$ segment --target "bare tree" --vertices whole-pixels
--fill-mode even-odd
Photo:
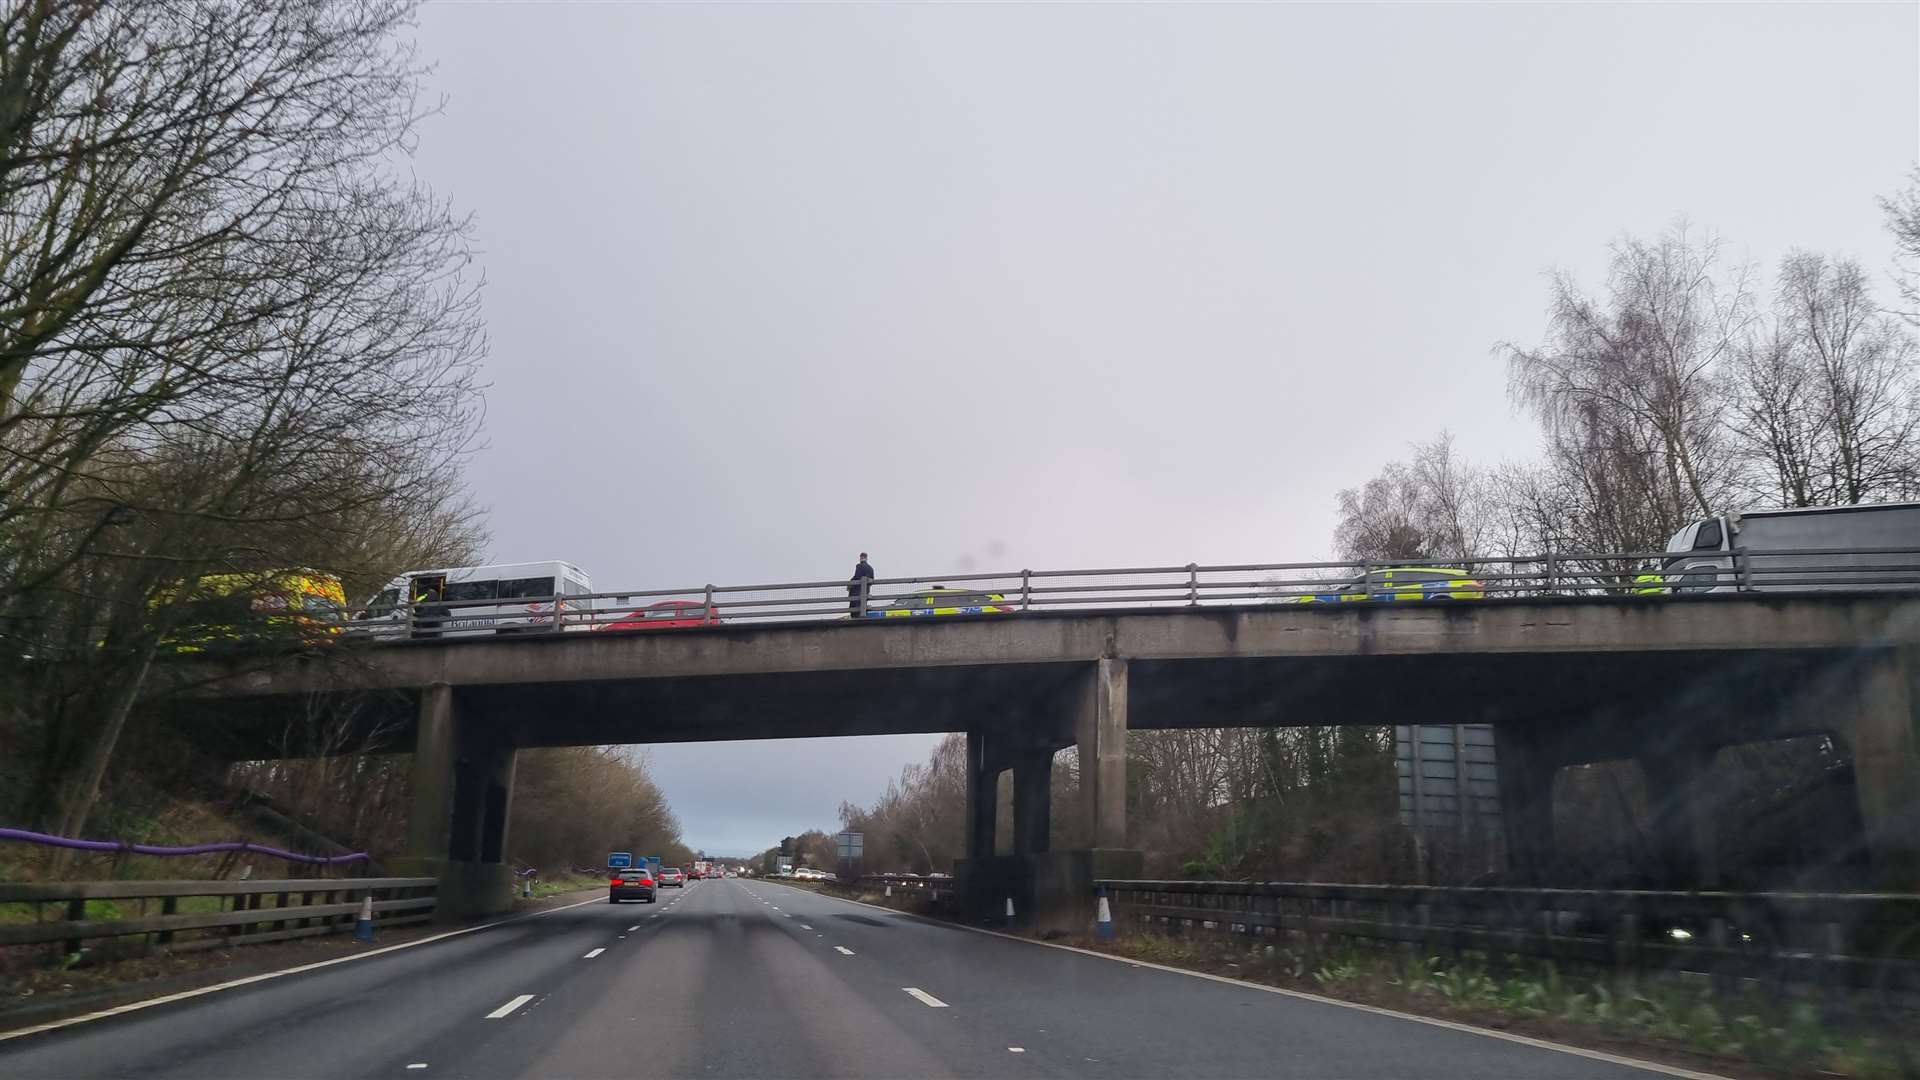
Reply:
[[[1771,327],[1743,344],[1736,363],[1736,442],[1756,468],[1757,489],[1789,506],[1849,504],[1913,494],[1920,467],[1920,390],[1913,339],[1899,320],[1883,315],[1873,301],[1867,275],[1855,261],[1796,251],[1782,260]]]
[[[1339,519],[1335,532],[1335,548],[1341,558],[1382,561],[1460,560],[1488,554],[1501,536],[1498,508],[1489,474],[1463,459],[1455,449],[1453,437],[1445,431],[1429,442],[1415,446],[1409,462],[1390,462],[1363,486],[1338,493]]]
[[[1542,488],[1561,500],[1567,536],[1589,549],[1649,550],[1683,524],[1726,504],[1738,481],[1735,458],[1729,451],[1718,372],[1744,338],[1754,315],[1750,269],[1721,267],[1717,240],[1695,241],[1681,226],[1650,242],[1629,238],[1615,243],[1605,301],[1587,297],[1565,273],[1554,276],[1548,340],[1537,349],[1506,345],[1514,396],[1546,429],[1546,467],[1558,475]]]
[[[1894,278],[1903,303],[1899,312],[1910,322],[1920,323],[1920,165],[1908,171],[1906,186],[1894,195],[1879,200],[1887,226],[1895,241]]]
[[[400,37],[412,5],[388,0],[295,0],[263,7],[170,2],[105,6],[28,0],[0,16],[0,492],[0,633],[8,642],[0,668],[41,662],[0,676],[36,695],[42,768],[40,820],[69,833],[84,826],[157,646],[169,635],[176,605],[206,575],[311,565],[371,579],[395,568],[366,565],[378,553],[461,542],[473,524],[457,475],[478,415],[475,365],[484,350],[462,219],[390,167],[411,142],[421,70]]]

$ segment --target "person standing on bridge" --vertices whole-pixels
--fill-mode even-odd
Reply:
[[[857,618],[863,616],[870,584],[876,573],[868,561],[868,553],[861,552],[848,587],[850,616]]]

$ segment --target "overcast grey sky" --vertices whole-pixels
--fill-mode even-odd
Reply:
[[[426,125],[414,168],[477,218],[492,344],[487,445],[471,469],[502,560],[566,558],[586,566],[599,588],[842,577],[864,548],[883,576],[999,568],[1268,561],[1325,555],[1336,493],[1445,427],[1481,461],[1528,457],[1534,433],[1509,407],[1496,341],[1537,341],[1553,265],[1598,285],[1610,239],[1655,232],[1682,214],[1762,264],[1797,246],[1847,253],[1884,268],[1890,248],[1875,205],[1920,153],[1920,5],[677,5],[444,3],[426,9],[418,38],[448,107]],[[831,826],[840,799],[870,800],[931,738],[654,748],[651,760],[694,845],[746,853],[807,825]]]

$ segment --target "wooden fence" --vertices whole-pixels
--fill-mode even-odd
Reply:
[[[377,927],[422,923],[434,917],[437,882],[435,878],[366,878],[233,881],[147,881],[0,883],[0,904],[31,904],[33,921],[0,922],[0,947],[63,943],[65,952],[78,952],[88,940],[147,937],[150,945],[181,951],[303,938],[352,930],[364,899],[371,895]],[[138,904],[138,915],[102,918],[102,900],[119,909]]]

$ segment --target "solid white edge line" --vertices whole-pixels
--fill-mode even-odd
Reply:
[[[67,1027],[252,984],[415,947],[589,904],[606,902],[597,898],[520,915],[352,955],[334,958],[135,1002],[79,1016],[0,1033],[0,1042]]]
[[[918,988],[912,987],[901,987],[903,991],[929,1007],[936,1008],[948,1008],[948,1004]]]
[[[1234,986],[1500,1040],[1689,1080],[1733,1080],[1725,1076],[1526,1036],[1433,1017],[1399,1011],[1310,993],[1138,960],[1069,945],[1043,941],[957,923],[951,923],[894,909],[800,889],[824,898],[897,915],[904,914],[930,925],[955,929],[1046,948],[1062,950],[1086,956]]]
[[[491,1020],[504,1018],[520,1007],[533,999],[534,995],[524,994],[515,997],[485,1016]]]
[[[583,955],[582,959],[589,959],[597,957],[607,950],[603,947],[594,949]]]

